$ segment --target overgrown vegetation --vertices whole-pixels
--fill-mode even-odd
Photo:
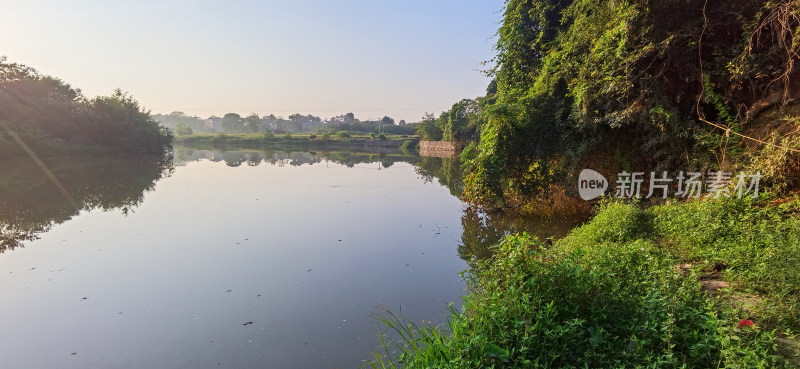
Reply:
[[[478,262],[467,278],[470,288],[461,311],[454,309],[447,327],[417,326],[391,314],[385,320],[397,341],[384,341],[385,352],[377,354],[368,365],[377,368],[479,368],[617,367],[700,368],[736,367],[743,368],[791,367],[797,363],[797,352],[781,353],[775,338],[787,330],[800,328],[796,311],[800,228],[795,214],[800,203],[797,199],[778,206],[768,206],[767,200],[726,200],[665,205],[643,210],[638,204],[605,203],[593,220],[552,245],[524,234],[507,238],[498,245],[492,258]],[[712,293],[707,290],[704,277],[718,272],[731,286]],[[741,294],[748,294],[765,302],[759,306],[742,304]]]
[[[79,90],[56,78],[41,74],[32,68],[20,64],[7,62],[5,57],[0,57],[0,153],[10,156],[27,154],[28,149],[39,154],[56,154],[95,147],[108,151],[127,154],[138,153],[166,155],[170,151],[173,137],[171,132],[159,124],[130,96],[118,90],[109,96],[102,96],[90,99],[83,96]]]
[[[488,73],[495,78],[480,112],[486,123],[480,127],[480,143],[467,161],[466,198],[475,203],[493,206],[507,201],[523,203],[547,191],[553,183],[571,183],[574,169],[591,165],[608,167],[609,173],[623,168],[646,170],[737,170],[749,165],[760,150],[775,147],[757,143],[764,140],[789,148],[800,149],[797,139],[785,139],[787,134],[797,138],[797,125],[779,132],[772,123],[757,119],[765,112],[790,106],[800,94],[795,63],[800,56],[800,2],[796,0],[711,2],[700,0],[637,1],[554,0],[507,0],[498,34],[496,66]],[[788,159],[769,163],[778,171],[798,166],[798,153],[782,149]]]
[[[448,110],[441,113],[439,117],[436,117],[432,114],[426,114],[420,122],[416,124],[416,132],[423,140],[457,142],[465,142],[477,140],[483,121],[480,112],[482,107],[487,101],[483,98],[478,98],[474,100],[470,99],[464,99],[455,104]]]

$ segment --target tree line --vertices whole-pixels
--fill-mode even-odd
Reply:
[[[385,116],[378,120],[358,120],[352,112],[337,116],[326,120],[314,115],[293,114],[285,118],[272,114],[260,116],[253,113],[244,117],[237,113],[228,113],[220,117],[212,116],[204,119],[196,116],[190,116],[182,112],[176,111],[165,115],[157,114],[153,117],[165,126],[171,129],[178,135],[190,135],[196,132],[213,133],[267,133],[276,134],[299,133],[332,134],[340,131],[358,133],[393,134],[414,134],[416,125],[407,123],[403,120],[397,122],[392,118]]]
[[[119,90],[110,95],[87,98],[76,88],[58,78],[42,74],[34,69],[21,64],[8,62],[6,57],[0,57],[0,154],[13,155],[24,153],[27,148],[45,154],[96,147],[124,154],[165,154],[170,151],[173,137],[172,132],[159,124],[139,104],[133,97]]]

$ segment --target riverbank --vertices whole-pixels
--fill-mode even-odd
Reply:
[[[402,362],[404,368],[453,368],[476,367],[515,368],[552,367],[797,367],[797,345],[790,332],[800,330],[800,227],[800,199],[776,200],[763,198],[755,200],[700,201],[645,207],[615,202],[602,204],[594,218],[559,241],[540,240],[524,234],[507,238],[496,247],[494,258],[477,262],[467,278],[470,288],[461,311],[453,310],[448,327],[417,326],[391,315],[384,321],[402,338],[399,356],[389,354],[397,348],[387,343],[385,355],[376,355],[370,366],[390,369]]]
[[[412,147],[419,141],[415,136],[399,135],[387,135],[382,138],[365,135],[330,136],[310,134],[275,135],[255,134],[196,134],[192,135],[175,137],[175,145],[210,148],[243,147],[255,148],[268,146],[309,149],[354,149],[377,148],[389,148],[400,149],[407,140]]]

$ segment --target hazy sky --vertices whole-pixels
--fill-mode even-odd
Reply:
[[[461,99],[482,95],[489,80],[479,71],[488,68],[480,63],[491,59],[503,0],[365,0],[249,1],[149,0],[118,2],[95,0],[48,1],[34,0],[0,0],[0,54],[62,79],[83,90],[87,96],[111,93],[116,87],[129,92],[154,113],[166,113],[177,110],[202,116],[230,112],[287,115],[297,112],[327,117],[353,111],[357,118],[379,118],[384,115],[416,122],[425,111],[439,113]]]

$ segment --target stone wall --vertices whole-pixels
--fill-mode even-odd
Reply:
[[[420,156],[443,157],[452,157],[456,155],[460,152],[463,147],[458,144],[450,142],[438,141],[420,141]]]

